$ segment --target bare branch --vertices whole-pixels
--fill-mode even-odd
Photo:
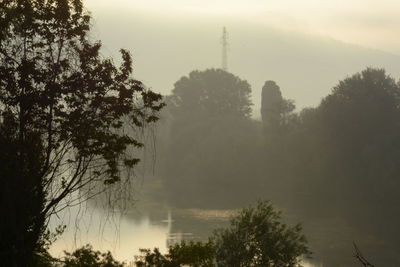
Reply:
[[[369,262],[362,254],[358,247],[357,247],[356,243],[353,243],[354,248],[355,252],[355,255],[354,256],[363,266],[368,267],[373,267],[375,266],[370,263]]]

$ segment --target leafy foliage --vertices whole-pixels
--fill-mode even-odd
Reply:
[[[291,113],[296,108],[292,100],[287,100],[283,98],[281,93],[280,88],[274,81],[266,81],[262,89],[261,114],[262,120],[265,126],[267,131],[278,131],[282,129],[288,122],[288,118]]]
[[[136,256],[136,265],[146,267],[176,267],[185,266],[202,267],[213,266],[214,258],[214,248],[212,242],[192,242],[194,241],[186,242],[183,241],[170,247],[167,255],[162,255],[156,247],[152,252],[150,249],[141,249],[142,256]]]
[[[400,204],[400,199],[397,190],[400,184],[398,177],[400,162],[400,83],[386,73],[384,69],[367,68],[338,82],[329,95],[323,99],[319,105],[295,112],[293,102],[284,98],[278,84],[268,80],[263,87],[261,112],[263,121],[247,118],[239,119],[222,112],[212,112],[206,108],[197,109],[197,96],[187,97],[170,96],[169,121],[164,142],[165,166],[161,173],[173,204],[182,207],[232,208],[266,196],[302,220],[316,223],[323,229],[338,220],[348,227],[344,232],[327,234],[322,242],[337,242],[334,247],[326,245],[317,247],[327,264],[336,265],[345,264],[339,256],[344,248],[339,241],[353,233],[358,240],[370,236],[385,243],[393,249],[381,249],[376,241],[368,255],[382,254],[382,263],[400,263],[397,255],[400,217],[393,213]],[[192,85],[187,76],[180,94],[194,95],[197,84],[207,84],[199,79]],[[221,90],[227,99],[229,92]],[[208,90],[218,90],[210,85]],[[193,99],[186,104],[184,99]]]
[[[173,100],[177,108],[177,112],[182,117],[186,115],[207,116],[224,116],[229,115],[239,117],[249,117],[251,113],[251,103],[250,99],[251,87],[247,82],[232,74],[220,69],[208,69],[204,71],[194,71],[190,73],[188,77],[183,77],[175,83],[173,91]],[[185,112],[191,112],[188,114]]]
[[[382,266],[399,260],[395,255],[398,248],[397,241],[394,237],[399,235],[398,225],[400,221],[400,217],[393,214],[400,201],[396,188],[400,185],[398,177],[400,158],[400,122],[400,85],[382,69],[368,68],[339,82],[328,96],[324,98],[318,107],[305,109],[299,113],[291,128],[290,135],[282,138],[285,145],[280,158],[283,166],[282,171],[276,172],[277,179],[287,181],[295,190],[285,194],[293,197],[291,205],[293,210],[304,210],[308,220],[322,218],[340,218],[356,231],[331,238],[343,239],[352,234],[356,235],[360,231],[364,232],[356,239],[361,239],[367,233],[379,240],[383,240],[392,250],[381,249],[376,243],[370,248],[374,255],[382,255]],[[333,265],[341,264],[337,257],[328,252],[329,262]]]
[[[65,252],[65,256],[63,260],[63,265],[61,266],[68,267],[124,267],[124,263],[121,263],[115,260],[110,252],[102,253],[98,251],[93,250],[92,246],[87,245],[77,249],[73,253]]]
[[[257,206],[243,209],[238,215],[232,218],[230,227],[225,229],[217,229],[208,242],[193,242],[187,243],[183,242],[170,247],[168,254],[164,255],[156,248],[152,251],[148,249],[141,249],[143,255],[138,257],[136,263],[138,266],[159,267],[168,267],[191,266],[197,267],[204,266],[217,266],[230,267],[241,266],[245,267],[258,266],[260,267],[273,266],[298,266],[302,257],[310,255],[305,236],[301,232],[301,226],[298,224],[293,227],[289,227],[281,221],[280,213],[274,210],[272,206],[269,202],[258,202]]]
[[[139,249],[142,254],[141,256],[135,256],[135,262],[136,266],[141,267],[159,267],[157,266],[164,267],[176,267],[172,263],[168,256],[161,254],[161,253],[158,248],[154,248],[152,252],[150,249]]]
[[[51,215],[72,204],[77,204],[104,189],[93,191],[83,189],[96,184],[112,184],[122,179],[124,168],[132,168],[138,161],[137,156],[128,153],[130,147],[139,148],[144,144],[132,133],[142,130],[147,123],[154,122],[157,118],[156,114],[163,106],[160,95],[146,89],[142,83],[132,78],[132,59],[128,51],[121,50],[122,64],[117,68],[111,59],[105,59],[100,55],[101,43],[89,39],[90,17],[79,0],[5,0],[0,2],[0,141],[2,145],[0,169],[3,185],[1,189],[2,209],[15,211],[6,225],[2,225],[0,250],[5,252],[10,260],[30,259],[40,237],[44,232],[44,225]],[[17,266],[27,266],[26,262],[19,262]]]
[[[302,229],[300,223],[291,228],[281,222],[280,212],[275,211],[269,202],[258,202],[257,206],[243,209],[238,215],[231,220],[231,227],[227,229],[220,229],[215,232],[214,239],[218,266],[248,266],[246,267],[255,266],[298,266],[301,256],[307,256],[310,254],[305,236],[301,232]]]
[[[194,71],[176,82],[167,108],[171,117],[169,145],[164,148],[165,161],[164,166],[165,185],[172,192],[171,199],[176,204],[182,203],[190,205],[199,205],[196,201],[208,204],[199,199],[206,193],[209,198],[207,202],[212,203],[216,200],[221,201],[224,197],[221,192],[228,193],[225,186],[227,181],[236,181],[241,185],[242,167],[246,165],[250,166],[254,165],[253,160],[245,155],[244,151],[250,151],[253,147],[251,140],[255,140],[261,137],[257,132],[256,125],[249,119],[251,106],[250,93],[250,85],[244,80],[225,71],[217,69],[208,69],[204,71]]]
[[[400,185],[397,176],[399,170],[400,148],[399,136],[400,130],[400,88],[393,78],[387,75],[384,70],[370,68],[345,79],[332,89],[332,93],[323,100],[318,108],[304,120],[304,129],[313,139],[312,143],[313,153],[323,155],[320,159],[322,173],[317,177],[313,174],[315,180],[319,180],[326,187],[321,187],[322,194],[337,195],[336,207],[343,215],[358,224],[366,224],[365,221],[372,216],[379,216],[381,222],[373,220],[367,224],[376,229],[386,228],[382,233],[389,238],[394,234],[389,232],[385,218],[392,220],[392,209],[400,203],[397,192],[393,189]],[[379,215],[371,212],[373,210],[379,211]]]

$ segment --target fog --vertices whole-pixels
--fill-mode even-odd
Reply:
[[[166,6],[158,1],[151,2],[118,1],[111,4],[104,1],[87,1],[87,5],[94,15],[94,38],[101,39],[105,47],[104,54],[116,56],[119,48],[124,47],[133,52],[135,63],[135,76],[155,90],[167,95],[177,80],[191,71],[221,67],[221,47],[222,27],[226,26],[229,33],[228,65],[229,71],[244,78],[252,85],[254,109],[253,117],[259,117],[261,89],[265,80],[276,80],[284,90],[285,96],[296,101],[298,107],[316,106],[323,96],[327,94],[337,81],[368,66],[385,68],[389,74],[397,78],[400,68],[400,61],[396,53],[400,52],[400,41],[395,32],[400,26],[400,21],[392,11],[400,8],[394,1],[378,4],[374,1],[368,4],[335,1],[328,5],[311,1],[300,5],[295,1],[284,1],[280,4],[273,4],[256,1],[253,5],[235,2],[228,8],[227,2],[186,2],[182,4],[177,1]],[[336,32],[342,33],[350,30],[355,31],[341,37]],[[335,25],[340,29],[329,31]],[[381,40],[384,44],[376,44],[377,40]],[[330,24],[322,22],[331,19]],[[376,11],[372,15],[370,9]],[[385,44],[394,46],[389,48]]]
[[[4,184],[0,192],[2,209],[10,213],[0,226],[0,261],[8,266],[79,266],[86,257],[96,261],[115,261],[113,266],[297,266],[399,266],[400,144],[400,2],[392,0],[283,1],[257,0],[239,1],[219,0],[85,0],[81,10],[80,1],[65,0],[59,2],[11,0],[0,4],[0,172]],[[224,40],[223,29],[228,32]]]
[[[94,38],[102,40],[104,54],[115,58],[120,47],[131,49],[134,60],[134,75],[149,87],[165,95],[170,95],[175,82],[192,71],[221,67],[221,48],[222,26],[226,27],[229,35],[228,70],[251,84],[252,117],[261,121],[261,90],[266,80],[273,80],[279,85],[285,98],[294,100],[298,111],[305,107],[316,107],[339,81],[367,67],[385,68],[388,74],[396,78],[400,72],[400,56],[396,55],[400,42],[393,36],[400,23],[389,3],[386,9],[384,4],[339,2],[328,6],[310,1],[299,5],[292,1],[280,4],[263,3],[256,1],[252,5],[239,2],[174,2],[167,5],[159,1],[119,1],[111,3],[87,1],[88,8],[93,14]],[[168,202],[170,207],[199,208],[238,208],[258,199],[267,198],[287,212],[293,221],[302,221],[316,253],[316,262],[323,262],[328,266],[342,262],[351,262],[348,256],[352,251],[352,242],[367,242],[365,235],[369,232],[357,233],[360,226],[369,227],[370,223],[353,225],[351,217],[335,210],[343,207],[322,207],[311,203],[336,203],[336,199],[318,200],[322,195],[318,192],[310,202],[307,181],[299,188],[298,180],[311,177],[284,173],[267,167],[261,147],[266,146],[253,126],[249,125],[229,135],[219,134],[231,128],[230,123],[208,134],[199,132],[199,121],[195,124],[198,130],[191,131],[190,120],[181,126],[190,130],[175,129],[171,121],[179,120],[170,114],[168,104],[165,117],[160,121],[156,135],[157,148],[154,178],[145,177],[144,186],[160,179],[164,184],[165,197],[152,199],[156,202]],[[177,232],[193,232],[203,238],[194,222],[190,221],[175,227]],[[188,144],[181,135],[178,140],[173,137],[175,131],[188,131],[187,141],[192,143],[193,148],[180,149],[181,145]],[[204,161],[209,153],[214,154],[213,158]],[[378,258],[367,246],[369,254]],[[288,159],[277,161],[283,165]],[[132,240],[137,240],[137,236],[131,235]],[[232,167],[240,162],[240,168]],[[378,13],[370,14],[371,8]],[[333,228],[343,233],[338,235]],[[245,136],[240,131],[247,131]],[[398,8],[398,4],[390,3]],[[351,198],[346,201],[356,201]],[[145,209],[146,213],[153,213]]]
[[[371,197],[374,208],[367,208],[371,203],[358,195],[359,190],[371,195],[369,185],[357,186],[346,180],[349,176],[359,182],[355,177],[370,176],[379,179],[371,170],[371,158],[358,160],[347,166],[343,158],[364,158],[365,145],[338,151],[326,147],[339,143],[344,146],[352,138],[331,140],[329,126],[324,123],[311,121],[325,113],[323,106],[308,112],[317,114],[299,113],[305,107],[318,107],[340,81],[368,67],[385,69],[387,74],[397,79],[400,72],[399,39],[395,33],[400,25],[400,21],[393,11],[400,9],[396,2],[336,2],[329,5],[314,1],[307,1],[301,5],[294,1],[275,3],[255,1],[251,3],[235,2],[190,1],[165,3],[158,1],[99,3],[88,0],[88,5],[94,16],[95,37],[103,41],[105,55],[114,55],[120,46],[131,49],[135,62],[134,76],[156,91],[171,97],[156,130],[156,162],[154,178],[147,177],[145,183],[161,182],[165,196],[154,201],[167,202],[170,208],[236,209],[260,199],[268,199],[284,211],[290,222],[301,221],[310,240],[316,262],[331,266],[342,264],[352,264],[353,241],[362,243],[368,255],[378,262],[397,262],[391,255],[397,250],[388,236],[379,230],[383,221],[394,219],[390,210],[374,220],[376,210],[398,201]],[[213,68],[221,68],[221,49],[222,27],[228,30],[228,71],[248,82],[251,87],[251,119],[232,118],[228,111],[207,111],[196,110],[194,106],[185,106],[186,95],[182,90],[195,90],[197,85],[178,81],[185,76],[190,79],[210,79],[203,82],[210,85],[208,94],[213,94],[213,74],[201,76],[201,72]],[[262,121],[262,89],[267,79],[276,82],[284,99],[292,99],[295,106],[294,110],[280,111],[287,128],[270,133],[271,122]],[[177,220],[172,231],[193,233],[205,237],[211,230],[199,234],[199,228],[207,228],[202,222],[198,228],[193,220],[185,223]],[[331,122],[340,131],[356,134],[346,124]],[[375,132],[373,122],[369,121],[358,130]],[[363,119],[355,114],[347,123],[364,124]],[[196,78],[188,75],[195,70],[201,71]],[[343,115],[334,112],[327,117]],[[365,169],[361,174],[357,168]]]

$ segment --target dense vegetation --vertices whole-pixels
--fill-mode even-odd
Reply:
[[[268,201],[259,201],[256,205],[250,206],[239,211],[231,218],[229,227],[216,229],[207,241],[181,241],[169,246],[167,253],[163,254],[158,248],[150,249],[139,249],[141,254],[133,257],[135,261],[122,262],[115,259],[110,251],[104,252],[94,250],[92,246],[88,244],[79,248],[72,252],[64,251],[64,256],[55,259],[45,250],[36,256],[33,266],[44,267],[129,267],[133,266],[144,267],[180,267],[184,266],[201,267],[225,266],[242,267],[252,266],[257,267],[299,267],[303,266],[304,260],[309,260],[312,255],[308,247],[308,243],[302,231],[302,227],[299,223],[291,227],[282,222],[281,212],[275,210]],[[354,242],[354,264],[358,261],[359,266],[374,266],[363,255]]]
[[[177,243],[169,247],[168,253],[162,254],[158,248],[151,249],[141,249],[141,255],[135,257],[135,264],[139,267],[179,267],[183,266],[202,267],[211,267],[215,266],[226,267],[298,267],[303,259],[309,257],[310,253],[305,237],[299,224],[291,227],[283,223],[279,212],[275,210],[269,202],[258,202],[257,205],[242,209],[236,216],[232,217],[230,227],[217,229],[208,241],[186,242]],[[59,259],[43,259],[42,267],[57,265],[63,267],[122,267],[127,265],[115,260],[110,252],[103,253],[94,250],[89,244],[70,253],[64,252],[65,256]]]
[[[232,217],[228,228],[217,229],[207,242],[184,242],[174,245],[169,248],[168,254],[162,255],[158,249],[150,250],[142,250],[143,255],[139,257],[136,262],[137,266],[172,267],[188,266],[201,267],[215,266],[228,267],[295,267],[300,266],[301,260],[311,255],[305,237],[301,232],[301,226],[299,223],[292,228],[281,222],[280,212],[275,211],[271,204],[267,202],[258,202],[256,206],[251,206],[240,211],[236,216]]]
[[[0,2],[0,176],[2,183],[0,190],[0,209],[7,212],[6,219],[2,220],[0,228],[0,248],[2,265],[13,267],[30,266],[35,254],[40,253],[46,237],[46,228],[51,216],[72,205],[76,205],[103,191],[106,187],[122,180],[129,181],[129,172],[123,172],[137,164],[139,160],[134,152],[144,144],[131,132],[142,130],[146,124],[157,120],[156,114],[162,107],[161,96],[145,88],[142,83],[132,78],[132,60],[128,51],[121,49],[121,65],[116,67],[111,59],[105,59],[100,55],[101,43],[90,41],[90,17],[79,0],[28,0],[6,0]]]
[[[269,199],[296,215],[298,220],[326,218],[330,221],[341,220],[352,229],[356,229],[384,251],[390,264],[400,264],[397,254],[400,218],[397,211],[400,204],[399,189],[400,153],[400,84],[381,69],[368,68],[339,82],[317,107],[296,110],[294,101],[285,99],[276,81],[266,81],[262,89],[260,120],[252,119],[251,86],[244,80],[223,70],[213,69],[192,72],[175,83],[171,95],[166,97],[167,107],[163,112],[164,121],[159,132],[158,153],[159,169],[157,174],[170,201],[175,207],[218,208],[235,208],[258,198]],[[84,8],[81,0],[5,0],[0,3],[0,170],[2,185],[0,189],[0,208],[7,213],[0,226],[0,252],[2,264],[12,267],[53,264],[47,249],[54,235],[46,230],[50,218],[65,208],[82,203],[122,180],[127,191],[131,170],[139,161],[136,152],[144,144],[137,134],[149,123],[156,121],[163,104],[161,98],[132,77],[132,60],[128,51],[121,50],[121,65],[116,67],[112,60],[101,57],[101,43],[90,40],[90,17]],[[161,261],[176,264],[212,265],[216,261],[222,266],[294,266],[302,255],[309,253],[299,225],[291,229],[279,222],[280,217],[269,205],[261,203],[255,208],[246,209],[232,221],[231,228],[217,231],[208,243],[184,243],[171,248],[168,255],[145,249],[143,261]],[[87,246],[66,255],[60,265],[71,266],[120,266],[109,253],[102,254]]]
[[[162,140],[164,144],[160,152],[161,166],[159,175],[163,180],[171,202],[177,207],[233,207],[253,201],[257,198],[267,198],[297,214],[302,221],[315,219],[342,220],[352,228],[357,229],[384,244],[385,249],[394,259],[399,231],[400,216],[395,212],[400,203],[398,174],[400,170],[400,88],[398,83],[381,69],[368,68],[339,82],[317,107],[295,111],[294,102],[283,98],[279,86],[273,81],[266,81],[262,93],[261,121],[252,119],[247,111],[251,104],[249,88],[246,82],[221,70],[207,70],[203,72],[193,72],[176,83],[164,115],[169,122],[163,125],[168,128],[169,138]],[[209,105],[219,106],[220,101],[222,107],[236,106],[237,108],[201,109]],[[225,97],[221,97],[222,92],[230,92]],[[214,88],[212,93],[207,88]]]

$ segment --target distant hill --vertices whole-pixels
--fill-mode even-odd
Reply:
[[[275,80],[280,86],[285,97],[295,100],[299,108],[317,105],[322,97],[326,96],[338,81],[369,66],[385,68],[396,80],[400,75],[400,56],[384,52],[344,43],[328,38],[275,29],[242,21],[205,20],[198,18],[183,20],[169,16],[160,17],[137,14],[116,10],[118,16],[111,10],[93,10],[95,31],[93,37],[103,40],[105,47],[104,54],[117,57],[117,52],[120,47],[127,48],[133,53],[136,77],[157,91],[168,94],[173,87],[174,82],[194,69],[203,69],[220,66],[221,58],[221,48],[220,41],[222,26],[226,25],[229,32],[229,70],[252,84],[254,106],[253,117],[259,117],[260,98],[261,90],[265,80]]]
[[[337,83],[344,78],[369,66],[384,68],[394,77],[398,78],[400,74],[400,56],[380,51],[344,43],[331,39],[295,33],[286,32],[269,29],[263,30],[242,31],[236,36],[232,31],[232,51],[241,50],[241,54],[232,52],[231,59],[232,70],[247,79],[253,86],[253,93],[256,97],[255,106],[259,108],[259,98],[262,86],[265,80],[269,79],[274,80],[279,84],[285,97],[294,99],[299,107],[314,105],[318,104],[322,97],[326,96]]]

